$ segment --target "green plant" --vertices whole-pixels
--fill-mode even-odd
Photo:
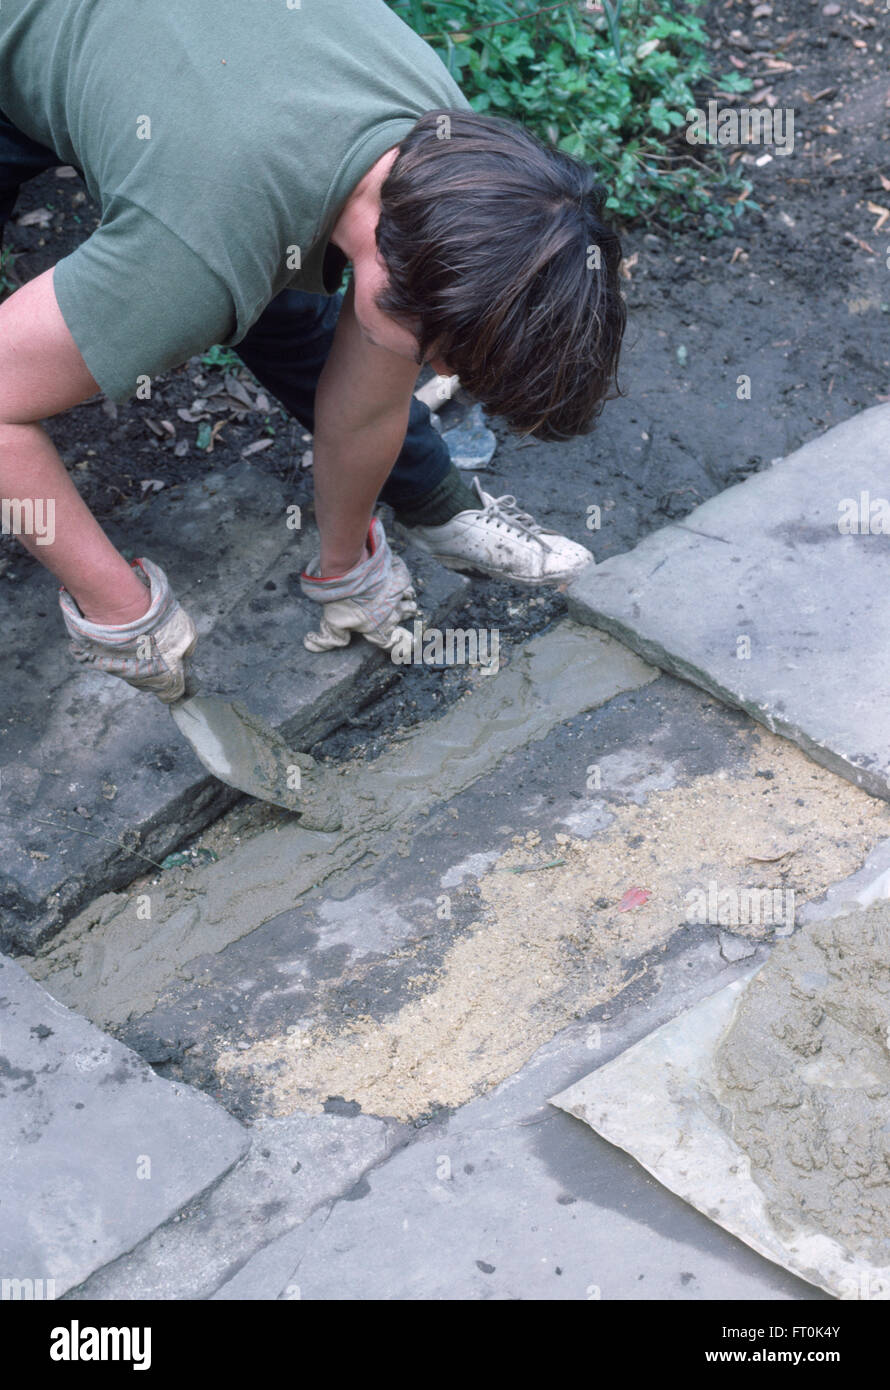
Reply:
[[[695,217],[714,232],[727,228],[734,217],[757,205],[743,194],[745,183],[730,170],[721,153],[708,151],[707,163],[685,140],[686,112],[700,104],[696,93],[737,93],[751,85],[736,73],[713,76],[708,54],[706,32],[695,10],[700,1],[604,0],[589,9],[586,0],[567,0],[543,5],[530,0],[388,0],[394,10],[434,46],[476,110],[516,119],[545,139],[596,167],[610,191],[607,206],[620,217],[677,226]]]
[[[218,368],[228,370],[234,368],[239,368],[242,364],[240,359],[232,349],[219,345],[215,345],[202,355],[200,359],[203,366],[207,368]]]

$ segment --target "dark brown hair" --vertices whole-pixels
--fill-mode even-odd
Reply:
[[[399,153],[382,188],[377,244],[390,279],[376,300],[379,310],[407,323],[418,337],[421,361],[431,351],[457,374],[466,390],[516,431],[552,441],[588,432],[616,384],[617,365],[625,322],[625,304],[618,287],[619,237],[603,222],[604,191],[590,166],[542,142],[513,122],[461,110],[425,113],[399,147]]]

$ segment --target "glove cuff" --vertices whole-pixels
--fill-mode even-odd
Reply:
[[[369,557],[343,575],[326,578],[319,574],[320,556],[313,559],[301,576],[301,590],[305,596],[315,601],[325,604],[370,593],[385,578],[391,563],[391,553],[382,522],[375,516],[370,523],[368,535]]]
[[[192,621],[175,599],[163,570],[148,560],[139,560],[133,563],[137,573],[150,590],[150,606],[147,613],[133,622],[117,626],[92,623],[83,616],[72,596],[64,588],[60,594],[60,604],[74,658],[88,667],[117,676],[139,689],[153,693],[167,704],[183,697],[188,670],[187,663],[197,641],[197,632]]]
[[[151,602],[148,611],[140,618],[119,626],[95,624],[84,617],[74,599],[63,587],[60,591],[59,600],[66,627],[70,636],[109,645],[129,643],[155,630],[170,614],[176,602],[165,572],[150,560],[142,558],[132,561],[132,567],[150,590]]]

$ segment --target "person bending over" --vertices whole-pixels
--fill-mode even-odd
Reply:
[[[540,526],[513,501],[467,486],[413,391],[423,364],[452,377],[516,432],[558,442],[588,431],[613,388],[626,313],[618,286],[619,240],[603,219],[604,194],[589,166],[539,141],[517,124],[474,112],[434,52],[380,0],[303,0],[301,6],[166,0],[122,11],[112,0],[5,0],[0,12],[0,233],[23,181],[55,165],[74,165],[103,211],[99,226],[79,247],[0,304],[0,497],[54,503],[56,532],[50,545],[23,533],[20,540],[62,581],[60,601],[75,657],[170,702],[182,696],[196,636],[162,569],[147,558],[127,563],[89,512],[40,422],[103,392],[112,400],[148,399],[156,377],[218,343],[233,346],[261,383],[314,434],[314,484],[320,551],[301,578],[303,592],[320,606],[319,631],[304,639],[312,651],[347,643],[353,630],[388,648],[401,621],[416,610],[409,571],[392,553],[374,506],[387,501],[404,531],[446,565],[530,584],[568,579],[592,558],[584,547]]]

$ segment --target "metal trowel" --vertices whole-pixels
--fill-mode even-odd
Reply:
[[[201,693],[194,677],[190,675],[185,696],[169,706],[173,719],[204,767],[221,781],[253,797],[301,814],[303,824],[308,828],[329,831],[338,829],[343,824],[334,788],[309,755],[295,752],[280,735],[239,702]]]

